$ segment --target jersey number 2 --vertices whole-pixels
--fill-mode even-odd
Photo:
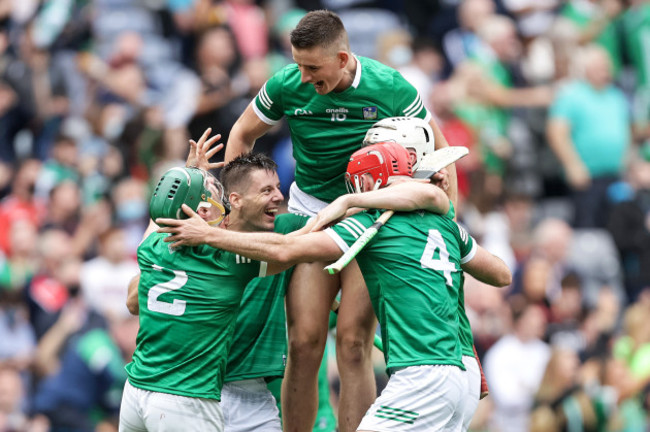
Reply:
[[[422,267],[429,268],[438,271],[442,271],[446,280],[447,285],[452,286],[452,272],[456,271],[455,265],[449,261],[449,253],[441,233],[437,230],[431,229],[428,234],[427,243],[423,254],[420,260]],[[434,258],[437,249],[439,252],[438,260]]]
[[[186,306],[186,301],[175,299],[171,303],[159,300],[158,299],[159,296],[168,292],[182,288],[187,283],[188,277],[185,271],[166,269],[154,264],[152,266],[154,270],[162,272],[172,272],[175,276],[172,280],[155,285],[148,291],[148,308],[152,311],[175,316],[179,316],[184,314]]]

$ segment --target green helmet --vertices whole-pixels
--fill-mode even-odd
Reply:
[[[188,205],[192,210],[197,211],[199,204],[206,201],[211,198],[211,194],[208,188],[208,173],[198,168],[187,168],[175,167],[164,173],[157,185],[152,195],[149,208],[150,216],[154,221],[158,218],[186,219],[188,217],[182,209],[182,204]]]

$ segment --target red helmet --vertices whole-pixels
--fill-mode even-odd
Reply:
[[[412,166],[408,150],[399,144],[392,142],[383,142],[364,147],[354,153],[351,157],[347,166],[346,179],[346,184],[349,192],[361,192],[361,177],[365,174],[370,174],[373,180],[374,184],[373,190],[386,185],[391,177],[398,176],[412,176]]]

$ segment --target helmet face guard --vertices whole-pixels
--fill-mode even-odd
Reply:
[[[362,192],[362,177],[367,174],[371,176],[373,183],[373,190],[387,185],[392,177],[399,176],[412,176],[412,168],[408,151],[403,147],[393,142],[384,142],[365,147],[355,152],[351,157],[348,164],[345,177],[347,190],[351,193],[358,193]]]
[[[365,146],[383,142],[394,142],[399,144],[408,149],[412,149],[416,152],[417,158],[413,165],[413,171],[417,170],[422,157],[429,153],[435,151],[434,138],[433,132],[429,124],[422,119],[415,117],[389,117],[381,120],[375,123],[367,132],[362,145]]]
[[[226,207],[223,203],[223,188],[216,178],[206,171],[196,168],[183,168],[177,167],[169,170],[162,176],[152,195],[149,208],[151,217],[154,221],[158,218],[184,219],[188,217],[180,207],[185,204],[195,211],[207,205],[212,205],[219,209],[221,214],[219,218],[208,223],[217,224],[224,218],[227,212]]]

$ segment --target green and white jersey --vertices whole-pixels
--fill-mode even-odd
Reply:
[[[253,278],[265,276],[266,264],[207,246],[188,247],[172,250],[164,240],[166,234],[151,233],[138,247],[137,256],[141,273],[138,292],[140,327],[137,338],[137,346],[131,363],[126,366],[129,381],[133,386],[146,390],[185,396],[220,400],[220,394],[225,375],[227,357],[231,342],[236,318],[244,289]]]
[[[406,213],[396,213],[356,258],[366,281],[372,304],[381,326],[385,360],[388,369],[419,365],[454,365],[464,369],[461,358],[462,353],[459,341],[459,291],[462,271],[459,265],[472,259],[475,253],[475,246],[472,238],[452,220],[452,211],[443,216],[423,211]],[[344,220],[326,231],[335,241],[345,251],[379,216],[379,211],[360,213]]]
[[[345,193],[344,175],[350,155],[360,147],[367,130],[379,119],[396,116],[420,117],[428,121],[431,116],[424,106],[416,89],[395,70],[374,60],[357,56],[357,69],[353,83],[349,88],[339,93],[331,92],[325,95],[317,94],[312,84],[301,82],[301,75],[296,63],[286,66],[267,81],[254,100],[253,108],[260,119],[267,124],[274,125],[285,115],[289,124],[293,148],[293,156],[296,161],[295,181],[301,190],[328,203]]]
[[[294,267],[279,274],[267,277],[255,278],[247,285],[242,298],[239,313],[237,318],[233,340],[228,359],[225,382],[245,379],[275,377],[283,376],[287,352],[286,318],[284,303],[284,296]],[[308,217],[292,214],[282,214],[277,216],[275,223],[275,232],[286,234],[301,228],[307,223]]]

